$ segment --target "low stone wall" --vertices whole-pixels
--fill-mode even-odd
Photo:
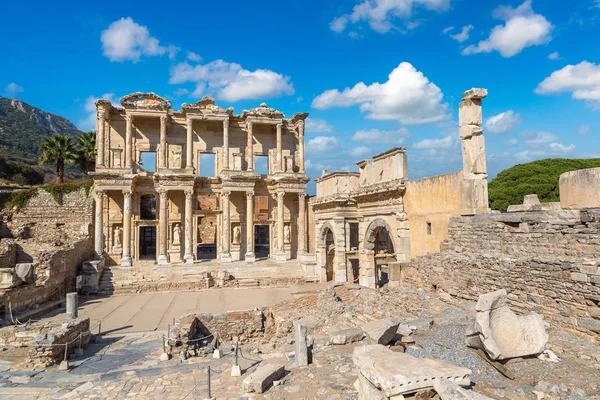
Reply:
[[[218,336],[220,340],[232,341],[237,339],[242,343],[255,340],[261,340],[265,338],[265,309],[261,310],[235,311],[217,314],[188,314],[181,317],[173,328],[171,333],[174,338],[193,340],[210,334]]]
[[[521,312],[534,311],[542,314],[547,321],[554,325],[595,336],[600,333],[600,222],[600,209],[522,212],[451,218],[449,228],[449,238],[441,244],[441,252],[429,254],[412,260],[403,272],[404,284],[410,283],[445,291],[454,296],[475,301],[480,294],[504,288],[508,291],[512,309]]]
[[[66,344],[68,344],[68,354],[74,353],[76,348],[87,346],[92,336],[90,329],[90,318],[82,318],[66,323],[54,328],[45,334],[40,334],[36,336],[34,341],[30,345],[29,356],[33,363],[38,365],[43,364],[47,366],[59,363],[64,359]]]
[[[15,241],[12,239],[0,239],[0,268],[10,268],[14,267],[16,263],[17,251],[17,247]]]

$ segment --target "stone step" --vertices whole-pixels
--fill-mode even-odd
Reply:
[[[259,281],[255,279],[239,279],[238,282],[238,287],[255,287],[259,286]]]

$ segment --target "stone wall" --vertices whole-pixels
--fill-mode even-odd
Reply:
[[[559,180],[560,196],[560,204],[562,209],[576,209],[594,207],[600,207],[600,168],[590,168],[575,171],[567,172],[561,175]]]
[[[256,310],[246,311],[234,311],[217,314],[197,314],[183,315],[173,328],[171,336],[190,340],[199,338],[210,334],[218,336],[220,340],[233,341],[237,339],[242,343],[258,339],[263,339],[265,336],[265,310]]]
[[[511,308],[519,312],[535,311],[543,315],[545,320],[553,325],[592,335],[600,334],[600,216],[600,209],[524,212],[483,215],[471,217],[454,217],[450,219],[448,239],[442,243],[440,253],[430,254],[412,260],[403,273],[405,282],[445,291],[454,296],[474,301],[480,294],[504,288],[508,290]]]
[[[17,249],[16,242],[12,239],[0,239],[0,268],[10,268],[14,267],[16,263]]]
[[[436,176],[407,182],[406,193],[404,197],[405,211],[408,217],[410,237],[410,253],[413,258],[432,252],[439,252],[441,243],[448,237],[448,226],[450,217],[460,215],[461,205],[461,193],[459,189],[464,181],[463,172],[449,174]]]
[[[33,363],[47,366],[60,363],[64,358],[65,350],[67,347],[68,355],[72,354],[79,346],[86,347],[92,336],[90,329],[90,318],[81,318],[55,327],[45,334],[36,334],[34,340],[30,345],[29,352],[29,357]]]

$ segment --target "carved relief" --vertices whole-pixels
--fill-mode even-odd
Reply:
[[[115,168],[122,168],[122,159],[121,157],[122,153],[122,149],[111,149],[112,155],[112,167]]]
[[[182,169],[182,145],[176,144],[169,144],[168,147],[169,151],[168,152],[168,167],[172,169]]]
[[[146,93],[142,92],[136,92],[121,98],[120,102],[123,107],[127,109],[139,109],[162,110],[169,110],[171,107],[171,102],[168,100],[162,97],[150,92]]]

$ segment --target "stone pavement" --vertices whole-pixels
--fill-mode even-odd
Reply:
[[[103,333],[124,333],[160,331],[167,329],[169,323],[183,314],[192,312],[203,313],[218,313],[230,311],[248,310],[271,306],[282,301],[291,300],[308,292],[317,290],[323,284],[306,284],[297,286],[236,289],[210,289],[198,291],[178,292],[160,292],[116,295],[109,297],[81,297],[80,302],[79,316],[91,318],[91,326],[96,328],[101,320]],[[57,311],[54,315],[57,319],[65,317]]]

